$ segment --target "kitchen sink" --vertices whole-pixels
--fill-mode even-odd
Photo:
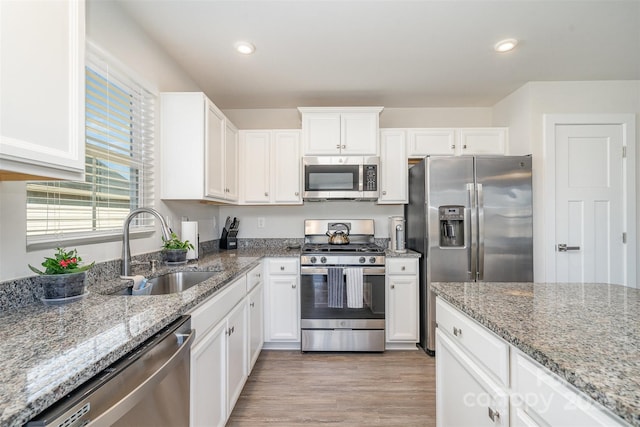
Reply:
[[[165,274],[149,280],[149,283],[153,285],[150,294],[153,295],[158,295],[176,293],[184,291],[208,279],[218,273],[214,271],[178,271]],[[131,289],[130,287],[116,293],[116,295],[131,295]]]

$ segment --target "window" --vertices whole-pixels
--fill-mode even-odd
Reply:
[[[153,183],[154,106],[157,97],[127,75],[117,63],[107,55],[91,45],[87,47],[85,125],[86,172],[85,181],[60,181],[28,182],[27,187],[27,246],[35,246],[43,242],[96,241],[121,234],[124,221],[131,210],[144,206],[153,207]],[[131,232],[152,230],[154,217],[147,215],[138,215],[131,224]]]

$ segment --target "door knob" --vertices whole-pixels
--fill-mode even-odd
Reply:
[[[581,249],[580,246],[566,246],[568,245],[563,243],[557,245],[557,251],[560,252],[574,251],[578,251]]]

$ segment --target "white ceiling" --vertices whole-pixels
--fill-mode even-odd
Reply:
[[[231,0],[119,0],[123,7],[184,69],[211,99],[221,108],[290,108],[300,106],[378,105],[388,107],[489,107],[528,81],[597,80],[640,80],[640,0],[614,1],[537,0],[467,1],[390,0],[366,1],[311,0],[259,1]],[[520,42],[515,51],[499,54],[493,51],[494,43],[505,38],[517,38]],[[258,48],[252,56],[242,56],[232,49],[237,40],[248,40]]]

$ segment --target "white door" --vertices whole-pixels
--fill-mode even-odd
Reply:
[[[555,223],[556,251],[556,282],[595,282],[625,284],[626,257],[623,233],[626,233],[625,214],[625,160],[623,156],[623,126],[618,124],[599,124],[573,125],[568,124],[555,126],[556,182],[556,219]]]

